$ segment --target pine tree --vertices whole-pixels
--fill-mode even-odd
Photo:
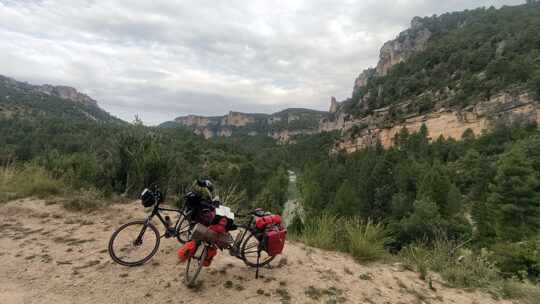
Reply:
[[[493,210],[495,217],[495,229],[497,236],[503,239],[513,241],[519,241],[528,236],[533,235],[540,230],[540,196],[536,189],[540,184],[537,173],[533,169],[530,161],[525,158],[522,151],[518,149],[514,149],[505,154],[502,159],[495,178],[494,183],[489,185],[490,193],[488,199],[488,204]]]
[[[457,189],[450,181],[443,167],[437,159],[431,168],[427,168],[420,177],[418,184],[418,189],[417,198],[427,197],[428,198],[435,202],[439,209],[439,212],[446,218],[459,211],[459,198]]]
[[[420,239],[426,237],[432,239],[436,236],[436,234],[442,230],[445,225],[443,220],[441,218],[436,203],[428,197],[423,197],[418,199],[413,203],[414,207],[414,211],[410,217],[402,219],[402,224],[405,232],[413,239]]]
[[[338,214],[342,216],[351,216],[359,212],[360,203],[355,188],[353,184],[349,179],[345,179],[343,183],[339,187],[336,193],[334,203],[329,206],[329,208],[334,214]]]

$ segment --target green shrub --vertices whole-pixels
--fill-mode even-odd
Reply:
[[[386,246],[392,242],[392,238],[388,236],[388,234],[384,227],[379,223],[375,224],[370,218],[365,223],[357,216],[344,221],[344,225],[346,233],[346,241],[348,250],[355,259],[359,261],[371,261],[379,259],[387,253]]]
[[[341,222],[336,215],[331,215],[326,209],[321,216],[307,219],[304,227],[302,237],[307,245],[327,249],[340,249],[343,243],[340,240],[340,233],[342,230]]]
[[[18,198],[36,195],[41,198],[51,195],[59,194],[65,186],[58,180],[52,177],[51,173],[40,167],[32,166],[28,165],[24,166],[15,164],[8,164],[0,169],[0,201],[5,201]]]
[[[417,270],[419,273],[421,279],[424,280],[426,279],[429,266],[430,258],[432,254],[428,248],[421,242],[417,242],[405,247],[400,251],[400,255],[403,259],[405,267],[411,270]]]
[[[540,236],[536,236],[522,241],[518,243],[508,242],[494,244],[492,247],[493,251],[491,258],[492,261],[497,264],[503,276],[508,278],[509,277],[516,276],[520,279],[529,279],[533,281],[537,280],[540,273]]]
[[[298,214],[295,214],[295,215],[291,221],[287,228],[288,229],[288,233],[291,233],[297,235],[301,235],[304,227],[302,220]]]

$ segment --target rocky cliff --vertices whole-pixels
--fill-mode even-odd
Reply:
[[[45,84],[46,85],[34,86],[34,90],[38,92],[57,97],[64,99],[67,99],[96,107],[98,108],[97,101],[93,99],[87,95],[79,92],[74,88],[66,86],[56,86]]]
[[[232,132],[230,127],[240,127],[255,122],[255,114],[250,114],[230,111],[228,115],[222,116],[208,117],[193,115],[178,117],[174,120],[176,123],[193,129],[196,134],[203,135],[206,139],[215,136],[224,136],[226,137],[231,136]]]
[[[228,137],[233,136],[256,136],[262,134],[274,139],[280,144],[285,144],[291,142],[291,138],[296,135],[317,132],[318,128],[319,119],[323,117],[325,113],[323,112],[305,109],[288,109],[272,114],[258,114],[235,112],[231,111],[228,115],[211,117],[207,117],[192,115],[179,117],[174,120],[174,124],[185,126],[193,130],[194,132],[207,138],[218,136]],[[168,122],[163,124],[169,126]]]
[[[65,86],[39,85],[32,85],[25,82],[18,81],[12,78],[0,75],[0,117],[28,119],[45,118],[63,118],[77,120],[83,120],[88,119],[95,121],[121,123],[125,122],[111,115],[99,107],[94,99],[80,92],[73,88]]]
[[[97,101],[85,94],[77,91],[75,88],[67,86],[55,86],[47,84],[41,85],[33,85],[26,82],[22,82],[5,76],[0,75],[0,81],[2,81],[4,85],[23,91],[27,92],[31,92],[31,91],[48,95],[81,103],[87,105],[98,107]]]
[[[189,116],[175,118],[175,122],[176,122],[182,125],[190,127],[192,126],[197,127],[205,127],[212,123],[215,124],[215,121],[212,120],[212,118],[204,117],[193,115],[187,115]]]
[[[533,93],[525,92],[517,95],[511,95],[507,93],[501,93],[488,100],[463,109],[454,109],[442,108],[435,112],[407,117],[405,121],[386,128],[377,127],[377,123],[384,115],[385,109],[381,109],[380,113],[372,115],[360,121],[345,123],[341,125],[341,130],[352,130],[351,126],[363,123],[364,128],[357,133],[347,137],[347,132],[343,132],[343,139],[337,143],[331,152],[336,152],[342,149],[351,152],[374,145],[379,141],[386,148],[393,146],[395,136],[404,126],[411,132],[418,131],[423,123],[427,126],[430,138],[435,141],[439,136],[460,139],[465,130],[472,129],[477,136],[483,132],[492,130],[499,124],[510,124],[516,121],[521,122],[529,122],[536,121],[540,126],[540,103]]]
[[[396,39],[386,42],[382,47],[380,51],[379,58],[376,68],[371,68],[364,70],[354,82],[353,92],[355,92],[361,87],[366,85],[367,81],[373,77],[383,77],[393,65],[406,60],[413,54],[421,51],[426,48],[428,41],[431,36],[431,32],[426,28],[425,29],[424,24],[418,16],[412,19],[410,28],[400,33]]]

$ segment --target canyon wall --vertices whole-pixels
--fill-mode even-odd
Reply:
[[[461,110],[443,108],[437,111],[408,117],[404,122],[398,123],[388,128],[379,128],[372,124],[351,139],[344,135],[342,140],[336,144],[332,151],[334,153],[342,149],[351,152],[374,145],[379,141],[386,148],[393,146],[395,136],[405,126],[411,133],[419,130],[422,124],[426,124],[431,139],[435,140],[440,136],[460,139],[464,131],[471,128],[477,136],[485,131],[491,131],[499,124],[510,124],[516,121],[523,122],[536,121],[540,126],[540,104],[533,93],[525,92],[518,95],[511,95],[507,93],[502,93],[488,100]],[[362,119],[367,122],[377,121],[376,117],[372,116],[367,119]],[[341,129],[345,128],[344,124]]]
[[[211,117],[192,115],[178,117],[173,121],[177,124],[190,128],[197,134],[208,138],[216,136],[230,137],[236,135],[242,135],[255,136],[260,134],[264,134],[269,137],[274,139],[278,144],[285,144],[291,142],[291,137],[300,134],[310,134],[317,131],[318,122],[320,118],[324,116],[324,112],[305,109],[288,109],[272,114],[256,114],[236,112],[231,111],[228,115]]]
[[[393,65],[406,60],[412,55],[417,52],[423,51],[427,47],[428,41],[431,36],[431,32],[426,28],[419,17],[414,17],[411,21],[411,28],[408,29],[400,33],[396,39],[386,42],[382,47],[379,54],[379,60],[375,68],[369,68],[363,71],[355,80],[353,89],[353,93],[366,84],[368,80],[373,77],[383,77]]]

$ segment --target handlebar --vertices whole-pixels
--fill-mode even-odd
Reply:
[[[156,198],[156,201],[158,205],[164,201],[164,198],[162,193],[157,184],[155,184],[154,189],[154,194]]]

